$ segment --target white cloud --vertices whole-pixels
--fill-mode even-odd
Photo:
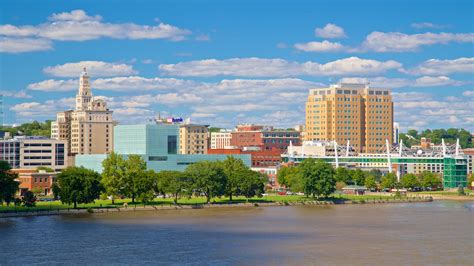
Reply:
[[[316,28],[315,30],[315,34],[317,37],[328,38],[339,38],[346,37],[346,35],[343,28],[331,23],[329,23],[323,28]]]
[[[366,38],[362,45],[361,49],[362,51],[366,50],[378,52],[403,52],[416,51],[419,47],[428,45],[439,44],[446,44],[450,42],[466,43],[470,43],[474,42],[474,33],[433,33],[411,34],[406,34],[398,32],[371,32]]]
[[[160,22],[158,25],[139,25],[132,23],[124,23],[118,24],[101,22],[101,16],[88,16],[84,10],[72,10],[74,11],[55,14],[49,17],[49,21],[38,25],[29,25],[17,26],[9,24],[0,25],[0,36],[5,37],[29,37],[29,39],[24,39],[8,38],[2,39],[2,47],[0,52],[21,52],[47,50],[51,49],[51,43],[43,39],[58,41],[82,41],[93,40],[102,38],[125,39],[129,39],[133,40],[140,39],[166,39],[174,41],[180,41],[185,39],[191,32],[188,30]],[[19,43],[23,45],[19,48],[14,49],[13,43]]]
[[[427,87],[444,86],[448,85],[453,86],[458,86],[466,84],[466,82],[457,81],[445,76],[424,76],[413,80],[402,78],[397,78],[375,77],[371,78],[359,77],[343,78],[338,81],[341,83],[356,83],[365,84],[370,83],[370,85],[374,87],[389,88],[415,87]]]
[[[27,89],[32,90],[40,91],[61,92],[76,90],[78,90],[77,89],[79,85],[78,80],[58,80],[48,79],[50,80],[45,80],[40,82],[28,84]]]
[[[52,49],[52,45],[51,41],[44,39],[22,38],[0,37],[0,52],[9,53],[21,53],[25,52],[44,51]]]
[[[101,61],[79,61],[81,62],[68,63],[60,65],[52,66],[47,67],[43,69],[43,72],[49,75],[59,77],[78,77],[84,67],[86,67],[88,72],[93,74],[94,76],[99,77],[121,76],[126,75],[133,75],[138,73],[131,65],[123,64],[110,63]]]
[[[213,59],[183,62],[175,64],[163,64],[159,65],[159,69],[163,74],[175,76],[195,76],[193,77],[226,76],[257,77],[283,77],[302,76],[306,75],[311,76],[329,76],[352,75],[372,75],[385,72],[392,69],[399,69],[402,65],[394,60],[381,61],[351,57],[329,62],[324,64],[309,61],[304,63],[292,62],[282,59],[268,59],[252,57],[253,58],[234,58],[221,60]]]
[[[26,99],[28,98],[32,98],[32,96],[28,94],[23,90],[18,91],[14,91],[2,90],[1,92],[0,90],[0,95],[5,96],[3,97],[20,98],[18,99],[22,98]]]
[[[49,20],[54,21],[98,21],[102,20],[102,17],[98,15],[94,16],[89,16],[82,10],[74,10],[70,12],[55,13],[48,18]]]
[[[431,59],[426,61],[411,69],[406,70],[402,70],[402,72],[415,75],[445,75],[453,73],[474,73],[474,58],[456,58],[458,59],[448,60]]]
[[[470,97],[474,97],[474,91],[464,91],[462,94],[463,96]]]
[[[313,42],[302,43],[298,43],[293,46],[298,50],[304,51],[307,52],[336,52],[341,51],[345,49],[344,46],[337,42],[330,42],[326,40],[320,42],[313,41]]]
[[[195,39],[196,41],[207,42],[211,40],[209,35],[207,34],[202,34],[195,37]]]
[[[418,29],[432,28],[433,29],[440,29],[448,27],[447,25],[433,24],[435,23],[425,22],[421,22],[419,23],[413,23],[412,22],[411,27]]]
[[[75,98],[64,98],[56,100],[49,100],[43,103],[35,102],[37,101],[21,103],[11,106],[10,110],[16,113],[17,116],[30,118],[33,117],[49,117],[50,119],[55,116],[57,112],[72,108],[75,102]]]

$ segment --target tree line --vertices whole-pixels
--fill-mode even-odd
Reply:
[[[53,186],[53,192],[63,203],[73,204],[75,209],[79,203],[90,203],[102,196],[110,197],[113,205],[116,198],[130,198],[134,204],[138,200],[145,203],[150,201],[158,195],[165,197],[173,197],[176,204],[180,197],[205,196],[208,204],[212,198],[227,196],[231,202],[234,196],[242,196],[249,198],[262,195],[267,179],[265,175],[251,170],[242,160],[229,156],[223,161],[202,161],[189,165],[183,172],[177,171],[163,171],[157,172],[147,169],[146,163],[140,155],[131,155],[126,158],[113,152],[102,163],[103,169],[102,174],[80,167],[71,167],[64,170],[57,176],[57,181]]]
[[[27,207],[31,207],[35,206],[36,200],[36,195],[31,191],[27,191],[22,198],[17,198],[16,195],[19,189],[19,182],[15,180],[18,178],[18,174],[11,171],[11,167],[7,161],[0,160],[0,205],[6,204],[8,206],[13,203],[17,206],[23,205]]]
[[[369,171],[363,171],[360,169],[348,169],[344,167],[340,167],[333,169],[331,165],[321,160],[317,161],[311,158],[308,158],[298,165],[294,166],[282,167],[278,172],[277,178],[279,183],[294,192],[303,192],[307,195],[326,196],[330,194],[336,190],[340,190],[347,185],[355,185],[364,186],[370,189],[378,189],[405,188],[413,189],[417,187],[426,187],[435,188],[440,187],[442,182],[440,177],[433,173],[426,171],[418,175],[410,174],[404,175],[398,183],[395,173],[388,173],[384,175],[379,169],[373,169]]]
[[[43,122],[34,121],[30,123],[26,123],[19,125],[21,126],[14,127],[10,127],[0,126],[0,131],[9,132],[10,132],[12,136],[22,135],[27,136],[41,136],[50,137],[51,135],[51,120],[45,120],[47,121]]]
[[[471,134],[468,130],[455,128],[450,128],[448,129],[432,129],[434,130],[427,129],[419,132],[419,131],[412,129],[408,130],[407,133],[400,133],[399,137],[407,147],[411,147],[413,145],[419,145],[422,137],[431,139],[431,142],[435,144],[441,144],[443,138],[446,143],[455,144],[459,137],[460,145],[463,148],[470,148],[474,147],[474,145]]]

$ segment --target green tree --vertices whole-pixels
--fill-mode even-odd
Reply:
[[[337,181],[335,187],[337,191],[341,191],[342,189],[343,188],[347,186],[347,184],[345,182],[341,181]]]
[[[436,174],[429,171],[423,171],[419,176],[419,178],[421,185],[422,186],[426,188],[426,187],[435,188],[441,187],[442,183],[442,181],[440,177]]]
[[[415,174],[404,174],[406,175],[402,176],[400,182],[402,187],[409,189],[412,189],[420,186],[420,182],[418,178]]]
[[[15,180],[19,177],[18,176],[17,174],[10,171],[11,169],[10,165],[5,161],[0,161],[0,204],[4,205],[3,204],[4,201],[8,206],[15,199],[15,195],[18,191],[19,187],[19,183]]]
[[[264,174],[247,169],[248,170],[245,170],[242,176],[241,181],[238,187],[239,187],[239,194],[247,198],[251,198],[255,196],[261,197],[263,192],[264,192],[264,188],[267,181],[267,179],[265,175]]]
[[[316,161],[312,158],[307,158],[298,166],[299,172],[303,181],[305,195],[319,196],[318,197],[322,195],[326,197],[333,193],[335,189],[335,185],[334,170],[331,165],[321,160]]]
[[[358,169],[351,171],[351,177],[353,182],[357,185],[363,185],[365,180],[365,176],[364,172],[360,169],[358,167]]]
[[[101,175],[102,177],[101,181],[105,189],[105,193],[112,198],[112,204],[114,204],[114,201],[121,191],[122,185],[126,171],[126,166],[124,158],[120,155],[113,152],[107,156],[107,157],[102,163],[103,170]]]
[[[380,184],[382,188],[393,188],[395,187],[397,182],[397,178],[395,174],[393,173],[387,173],[386,175],[381,178],[381,184]]]
[[[24,195],[22,201],[24,206],[27,207],[34,207],[36,204],[36,199],[37,201],[35,194],[31,191],[27,191]]]
[[[303,184],[301,177],[299,173],[299,167],[289,166],[287,167],[281,167],[278,172],[277,175],[277,179],[279,184],[288,188],[292,191],[295,192],[302,192],[304,191]]]
[[[59,197],[62,203],[70,204],[74,204],[74,208],[77,208],[77,204],[94,202],[100,195],[103,190],[103,187],[100,181],[101,177],[97,172],[83,167],[70,167],[63,170],[57,177],[57,181],[53,190],[56,194],[55,197]]]
[[[49,173],[55,172],[54,171],[52,168],[44,166],[41,166],[36,168],[38,172],[43,171]]]
[[[346,184],[352,181],[351,176],[351,174],[349,170],[344,167],[337,167],[335,171],[335,180],[338,182],[343,182]]]
[[[140,155],[129,155],[125,163],[125,171],[121,179],[119,193],[123,195],[132,199],[132,203],[135,203],[135,199],[144,195],[148,193],[153,190],[153,186],[154,180],[147,171],[147,167],[146,163]]]
[[[377,188],[377,184],[376,181],[375,176],[371,175],[367,175],[367,177],[365,179],[364,183],[365,187],[367,187],[369,189],[375,189]]]
[[[229,200],[232,201],[232,196],[239,192],[239,186],[244,180],[250,169],[245,165],[243,161],[232,156],[228,156],[222,163],[223,170],[226,177],[225,196],[229,196]]]
[[[377,169],[371,169],[368,173],[368,175],[370,175],[374,176],[376,182],[379,183],[381,180],[382,174],[381,170]]]
[[[185,173],[192,181],[194,190],[197,192],[206,196],[207,203],[209,203],[211,198],[224,195],[226,184],[226,179],[225,174],[220,162],[201,161],[190,165],[186,168]]]

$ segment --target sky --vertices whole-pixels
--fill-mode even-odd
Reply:
[[[4,96],[4,124],[16,124],[37,120],[55,119],[56,112],[73,108],[80,73],[85,66],[91,78],[93,96],[105,99],[118,122],[124,124],[143,123],[159,114],[166,116],[190,117],[192,122],[230,128],[240,123],[252,123],[288,127],[305,123],[305,103],[309,89],[344,82],[369,83],[371,87],[391,88],[394,100],[394,120],[400,123],[401,130],[456,127],[474,131],[474,5],[472,1],[258,1],[47,1],[1,0],[0,8],[0,91]]]

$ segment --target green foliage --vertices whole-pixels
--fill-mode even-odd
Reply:
[[[124,158],[122,156],[113,152],[108,155],[106,159],[102,163],[103,170],[102,173],[102,177],[101,181],[105,189],[106,194],[112,197],[112,204],[114,204],[114,199],[118,196],[121,191],[123,180],[124,182],[124,177],[126,170],[125,168],[126,166]]]
[[[437,129],[431,130],[429,129],[419,132],[415,130],[410,130],[405,134],[401,133],[400,138],[406,146],[411,147],[412,145],[419,144],[421,137],[430,138],[432,143],[437,144],[441,144],[442,139],[444,139],[446,143],[450,143],[454,144],[459,137],[461,148],[467,148],[474,147],[474,144],[472,140],[472,136],[470,132],[464,129],[452,128],[448,129]],[[411,138],[407,136],[413,137]]]
[[[24,206],[27,207],[34,207],[36,204],[36,199],[37,201],[35,194],[31,191],[27,191],[23,197],[22,201]]]
[[[288,167],[284,167],[280,168],[277,175],[278,183],[290,189],[291,191],[296,192],[302,192],[304,191],[303,182],[299,173],[299,167],[290,166]]]
[[[237,194],[239,191],[239,186],[243,181],[247,179],[249,172],[248,174],[249,169],[248,168],[241,159],[237,159],[232,156],[228,156],[222,163],[223,170],[226,177],[225,195],[232,201],[232,196]]]
[[[218,132],[222,129],[218,127],[209,127],[208,130],[208,132],[212,133],[213,132]]]
[[[304,191],[306,195],[318,196],[318,197],[322,195],[326,197],[333,193],[335,189],[335,185],[334,170],[331,165],[321,160],[317,161],[312,158],[308,158],[298,165],[300,175],[303,181]]]
[[[2,206],[4,201],[8,206],[15,199],[15,195],[17,192],[19,188],[19,183],[14,179],[19,178],[17,174],[10,171],[11,168],[7,161],[0,161],[0,203]]]
[[[25,123],[19,126],[14,128],[10,127],[0,127],[1,132],[2,131],[9,132],[14,136],[20,135],[33,136],[43,136],[50,137],[51,135],[51,120],[46,120],[48,121],[42,122],[34,121],[30,123]]]
[[[458,195],[463,196],[465,195],[464,189],[462,185],[459,185],[458,188]]]
[[[401,177],[400,182],[402,187],[409,189],[412,189],[416,187],[419,187],[421,184],[418,177],[414,174],[405,174],[405,175]]]
[[[70,204],[74,204],[74,208],[77,208],[77,203],[90,203],[99,198],[100,195],[103,190],[103,186],[100,182],[101,177],[97,172],[81,167],[70,167],[63,170],[57,177],[57,182],[53,191],[56,197],[59,196],[62,203]]]
[[[396,187],[397,179],[396,175],[393,173],[387,173],[386,175],[381,178],[381,188],[385,189],[386,188],[392,188]]]
[[[377,169],[372,169],[366,174],[369,175],[374,176],[376,182],[379,183],[380,183],[382,175],[382,174],[381,170]]]
[[[119,194],[132,199],[132,203],[134,203],[136,198],[147,198],[149,193],[153,190],[154,178],[153,174],[147,173],[147,167],[146,163],[141,156],[137,155],[129,155],[127,159],[124,163],[124,172],[119,182],[120,186],[118,192]]]
[[[162,171],[155,174],[155,183],[154,190],[155,192],[163,195],[170,194],[174,196],[174,202],[177,203],[179,197],[183,195],[190,195],[191,190],[191,179],[186,176],[183,172],[177,171]]]
[[[347,184],[348,183],[352,181],[351,175],[351,171],[347,169],[344,167],[337,167],[335,171],[335,180],[338,182],[343,182]]]
[[[440,177],[436,174],[428,171],[423,171],[419,176],[421,186],[425,187],[436,188],[441,187],[442,183],[442,181]]]
[[[238,190],[239,195],[243,196],[247,198],[251,198],[255,196],[261,197],[264,190],[265,185],[267,181],[267,177],[264,175],[258,172],[253,171],[249,169],[248,169],[243,172],[243,173],[242,177],[238,186],[239,188],[239,192]]]
[[[363,185],[365,180],[365,176],[364,172],[360,169],[358,167],[358,169],[351,171],[351,177],[353,182],[357,185]]]
[[[341,191],[342,189],[343,188],[347,186],[347,184],[345,182],[341,181],[337,181],[335,186],[336,190]]]
[[[226,177],[222,165],[218,162],[202,161],[195,163],[188,166],[185,171],[186,176],[192,180],[193,188],[195,192],[206,195],[207,203],[210,203],[210,199],[214,197],[224,195],[226,184]]]
[[[367,175],[366,179],[365,177],[364,186],[367,187],[369,189],[375,189],[377,188],[377,184],[376,181],[375,176],[371,175]]]

